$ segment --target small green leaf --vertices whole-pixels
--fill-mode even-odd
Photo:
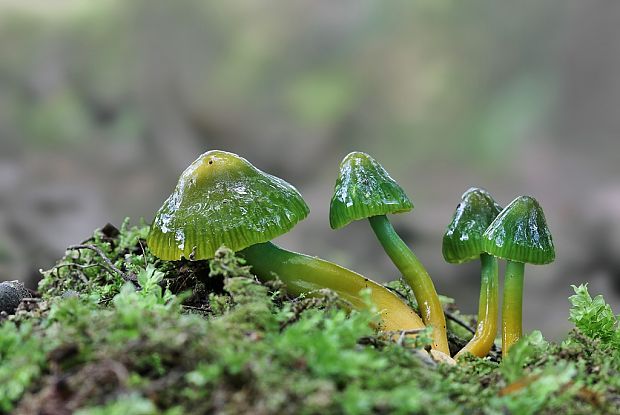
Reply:
[[[587,283],[579,286],[572,286],[575,292],[575,294],[568,298],[572,305],[569,316],[569,320],[573,322],[579,330],[588,336],[595,339],[599,339],[606,343],[620,347],[620,325],[609,304],[607,304],[602,296],[598,295],[593,299],[588,292]]]

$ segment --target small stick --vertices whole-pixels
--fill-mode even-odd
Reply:
[[[75,250],[79,252],[82,249],[89,249],[96,252],[101,258],[109,268],[119,275],[123,280],[131,282],[135,282],[135,278],[132,278],[126,274],[116,267],[113,263],[100,248],[94,245],[88,244],[83,245],[76,245],[68,247],[67,251]]]
[[[449,312],[444,310],[444,315],[445,313],[446,318],[456,323],[464,328],[471,333],[474,334],[477,332],[465,322]]]
[[[114,273],[110,269],[105,266],[106,265],[96,264],[84,265],[72,263],[66,263],[64,264],[60,264],[55,267],[56,271],[56,276],[59,277],[58,271],[64,267],[71,268],[73,267],[78,269],[83,270],[91,268],[99,267],[104,269],[110,273]],[[83,272],[78,274],[80,280],[86,284],[90,283],[86,277],[85,277]]]
[[[144,247],[140,239],[138,239],[138,243],[142,251],[144,263],[145,269],[148,265],[147,262],[147,259]]]

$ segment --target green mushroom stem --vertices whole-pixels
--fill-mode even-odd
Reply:
[[[496,218],[502,209],[486,189],[471,187],[463,194],[450,223],[447,228],[443,238],[442,251],[444,258],[447,262],[459,264],[479,258],[481,265],[481,284],[478,311],[478,323],[472,339],[455,357],[459,358],[468,353],[478,357],[485,357],[493,346],[497,331],[498,309],[499,294],[498,289],[498,260],[496,256],[487,254],[484,249],[484,233],[488,227]]]
[[[396,232],[388,219],[385,215],[371,216],[368,219],[373,230],[385,251],[402,274],[404,279],[412,289],[417,300],[421,317],[425,324],[433,327],[433,348],[449,355],[449,348],[447,339],[445,315],[442,306],[431,278],[423,265]]]
[[[370,288],[370,298],[372,302],[379,310],[382,320],[382,329],[389,331],[399,331],[424,328],[424,324],[417,314],[393,293],[381,285],[350,270],[325,260],[289,251],[268,242],[252,245],[239,252],[251,267],[252,273],[262,280],[274,280],[276,276],[286,284],[286,291],[293,295],[312,292],[324,288],[331,289],[357,309],[365,309],[367,305],[359,294],[362,289]]]
[[[543,210],[535,199],[529,196],[519,196],[503,209],[484,232],[483,236],[485,252],[507,261],[504,284],[504,292],[502,314],[502,352],[503,358],[507,356],[511,347],[519,340],[522,334],[522,306],[525,263],[540,265],[553,262],[555,258],[555,251],[552,237],[545,218]]]
[[[481,274],[481,288],[479,300],[478,319],[476,330],[473,337],[462,350],[460,350],[455,357],[455,360],[467,353],[470,353],[476,356],[486,356],[490,351],[494,343],[497,331],[498,308],[499,284],[498,259],[483,252],[480,257],[482,267]]]
[[[522,302],[523,294],[524,272],[525,264],[521,262],[511,261],[507,261],[504,283],[504,292],[502,314],[502,352],[505,357],[510,348],[522,337]]]

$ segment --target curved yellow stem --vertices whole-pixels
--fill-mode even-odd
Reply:
[[[262,280],[271,280],[277,277],[285,283],[287,292],[293,295],[312,292],[324,288],[331,289],[358,309],[365,309],[367,305],[359,294],[362,289],[370,288],[370,300],[378,308],[382,321],[382,329],[388,331],[399,331],[425,328],[424,324],[420,317],[396,295],[381,285],[350,270],[330,262],[317,258],[289,251],[268,242],[254,245],[247,248],[240,252],[252,269],[252,273]]]
[[[468,353],[470,353],[478,357],[483,357],[487,355],[493,346],[497,332],[499,286],[498,281],[498,260],[493,256],[483,253],[480,257],[482,266],[481,277],[481,286],[478,315],[478,323],[474,336],[463,349],[459,351],[455,357],[457,359]]]
[[[433,326],[433,343],[432,348],[450,355],[447,338],[445,315],[440,301],[431,278],[425,268],[416,256],[407,246],[394,229],[385,215],[369,217],[370,224],[378,239],[385,251],[402,274],[404,279],[412,289],[418,303],[422,319],[425,324]]]

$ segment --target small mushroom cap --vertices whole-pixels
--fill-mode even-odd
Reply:
[[[489,193],[484,189],[472,187],[463,194],[461,201],[458,206],[443,238],[442,252],[445,260],[451,263],[462,263],[479,257],[484,251],[482,234],[497,216],[502,209],[495,201]]]
[[[156,257],[166,260],[178,260],[184,257],[192,260],[211,259],[222,244],[235,251],[243,249],[254,244],[268,241],[287,232],[308,215],[309,209],[299,192],[290,184],[279,178],[263,172],[238,155],[222,151],[210,151],[203,154],[183,172],[175,189],[156,214],[147,241],[150,249]]]
[[[15,281],[7,281],[0,283],[0,312],[5,312],[9,314],[13,314],[20,303],[22,299],[29,297],[30,295],[29,291],[24,286],[21,282]]]
[[[360,152],[352,152],[345,157],[341,163],[339,173],[330,207],[330,224],[333,229],[341,228],[353,221],[381,215],[406,212],[411,210],[413,206],[404,191],[379,163],[366,153]]]
[[[543,211],[539,204],[534,198],[527,196],[520,196],[511,202],[496,218],[489,226],[483,235],[485,251],[497,257],[518,262],[534,264],[546,264],[552,262],[555,258],[555,252],[552,237],[547,225]]]

